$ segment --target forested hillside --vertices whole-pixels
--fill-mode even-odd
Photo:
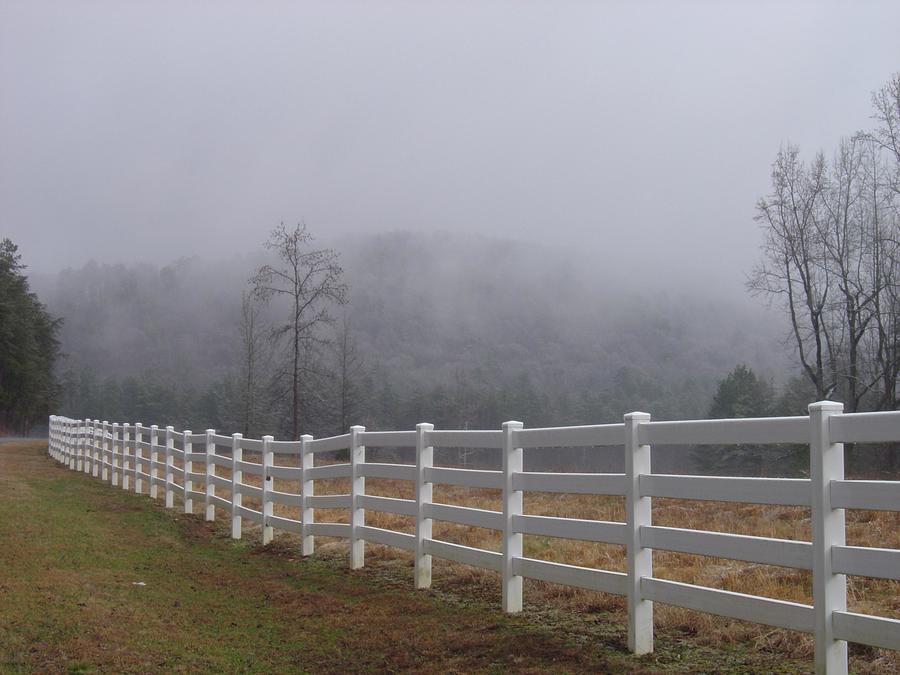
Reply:
[[[738,363],[747,363],[767,378],[776,377],[787,361],[779,342],[783,327],[770,315],[744,301],[738,304],[668,288],[639,286],[634,279],[607,276],[585,253],[466,235],[430,235],[396,232],[336,241],[350,286],[349,303],[336,309],[338,334],[346,326],[354,349],[349,418],[374,428],[408,427],[423,420],[454,427],[492,427],[511,417],[530,425],[611,422],[630,409],[646,409],[660,419],[705,416],[717,382]],[[241,296],[253,271],[265,258],[262,249],[228,261],[193,259],[92,264],[38,280],[51,311],[65,318],[62,341],[67,357],[61,370],[68,394],[63,413],[76,415],[240,429]],[[304,380],[304,429],[316,434],[337,432],[335,365],[340,356],[332,345],[315,349]],[[268,378],[260,387],[278,390],[283,356],[277,351],[268,355]],[[261,413],[257,424],[276,433],[283,430],[277,405]],[[262,308],[262,321],[281,310],[274,305]]]

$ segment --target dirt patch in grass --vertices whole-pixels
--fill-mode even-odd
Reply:
[[[627,653],[620,617],[600,606],[576,612],[548,603],[529,605],[521,616],[509,617],[498,611],[495,580],[475,570],[464,585],[458,570],[435,563],[435,590],[413,592],[409,559],[385,554],[371,546],[366,569],[350,573],[344,546],[324,544],[313,558],[299,559],[294,543],[278,542],[263,549],[251,541],[233,542],[220,523],[209,523],[165,509],[158,503],[61,467],[45,457],[45,443],[0,444],[0,672],[313,672],[317,673],[405,671],[428,672],[804,672],[811,662],[787,660],[754,644],[737,643],[717,648],[695,644],[686,633],[662,632],[653,655],[637,658]]]

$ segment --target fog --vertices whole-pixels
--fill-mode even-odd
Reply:
[[[478,233],[589,252],[592,266],[616,272],[624,285],[701,284],[743,300],[744,275],[756,260],[760,236],[753,218],[755,200],[767,190],[771,162],[781,142],[792,140],[811,153],[868,124],[869,96],[898,66],[899,3],[350,3],[46,3],[30,1],[0,4],[0,212],[3,234],[16,240],[33,272],[50,272],[89,261],[169,261],[186,254],[218,259],[257,249],[275,223],[305,221],[321,240],[388,231]]]

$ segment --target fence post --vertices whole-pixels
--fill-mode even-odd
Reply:
[[[150,426],[150,459],[151,467],[150,476],[151,474],[149,493],[150,498],[154,500],[158,498],[158,481],[159,477],[158,466],[158,425],[155,424]]]
[[[365,540],[360,537],[359,528],[365,525],[365,510],[359,506],[359,497],[365,494],[365,477],[361,475],[361,467],[365,462],[365,446],[360,444],[359,434],[365,431],[365,427],[357,425],[350,428],[350,467],[351,481],[350,485],[351,497],[350,524],[350,569],[359,569],[364,566],[365,548]]]
[[[313,436],[304,433],[301,437],[300,465],[301,503],[301,555],[306,556],[312,555],[314,551],[314,536],[309,533],[309,527],[314,521],[314,509],[307,498],[314,496],[314,480],[308,478],[307,471],[314,467],[314,455],[309,450],[309,442],[313,440]]]
[[[432,519],[425,516],[426,510],[426,505],[432,503],[433,493],[433,483],[426,479],[426,470],[433,466],[433,447],[428,442],[427,434],[435,429],[432,423],[421,423],[416,425],[416,532],[414,584],[416,589],[425,589],[430,588],[432,581],[432,560],[431,555],[425,553],[425,539],[432,539]]]
[[[183,512],[186,514],[193,514],[193,499],[189,494],[193,489],[193,480],[189,477],[193,470],[193,462],[189,460],[189,456],[193,451],[192,447],[191,430],[183,430],[182,448],[183,456],[182,469],[183,467]]]
[[[117,450],[119,435],[119,424],[114,422],[112,425],[112,433],[111,444],[112,450],[111,473],[111,483],[114,487],[119,485],[118,469],[121,463],[120,456]]]
[[[240,484],[242,481],[242,471],[240,467],[242,460],[242,434],[235,432],[232,436],[232,474],[231,505],[232,527],[231,537],[234,539],[241,539],[241,531],[242,519],[240,513],[240,509],[242,505],[242,496],[240,490]]]
[[[143,481],[141,477],[144,456],[141,446],[143,435],[143,427],[142,423],[138,422],[134,424],[134,489],[137,494],[142,494],[143,490]]]
[[[639,426],[649,421],[651,416],[642,412],[632,412],[624,416],[626,491],[626,545],[627,565],[628,649],[635,654],[645,654],[653,651],[654,639],[653,602],[642,599],[641,578],[652,577],[652,549],[641,547],[641,525],[652,525],[651,497],[641,497],[639,484],[641,474],[651,474],[651,446],[639,442]]]
[[[84,453],[82,467],[82,473],[89,474],[91,470],[91,466],[93,443],[93,422],[89,419],[85,419],[84,424],[85,435],[84,442]]]
[[[523,470],[523,450],[515,444],[514,433],[523,427],[522,422],[510,421],[502,424],[503,435],[502,458],[503,486],[503,521],[504,527],[502,553],[502,607],[504,612],[515,613],[522,611],[523,601],[523,578],[514,573],[513,565],[514,559],[523,555],[523,537],[521,533],[516,533],[514,526],[514,517],[523,513],[523,494],[521,490],[515,490],[513,486],[513,474]]]
[[[86,428],[84,425],[84,420],[76,420],[76,445],[75,460],[73,468],[79,472],[83,471],[84,457],[84,447],[86,436]]]
[[[78,460],[76,464],[76,471],[84,473],[86,469],[86,465],[88,438],[88,419],[83,419],[79,421],[80,438],[79,436],[79,449]]]
[[[110,460],[108,456],[108,421],[103,420],[102,424],[100,444],[101,448],[101,480],[105,482],[105,481],[109,480],[109,466]]]
[[[67,419],[67,465],[69,469],[74,470],[75,468],[76,444],[75,442],[76,434],[75,420]]]
[[[842,413],[844,404],[828,401],[821,401],[809,405],[810,429],[810,471],[812,495],[811,505],[813,560],[813,599],[815,622],[815,668],[817,673],[844,674],[848,672],[846,641],[835,639],[833,627],[833,611],[846,611],[846,575],[833,573],[832,547],[845,545],[845,509],[832,508],[831,499],[831,481],[844,479],[844,452],[843,443],[832,443],[829,422],[831,417]]]
[[[215,504],[213,498],[215,494],[215,486],[211,477],[215,475],[215,465],[211,460],[215,452],[215,443],[213,437],[215,429],[206,429],[206,470],[205,493],[204,503],[205,509],[205,521],[214,521],[215,517]]]
[[[273,455],[270,444],[274,439],[273,435],[263,436],[262,461],[262,501],[261,505],[262,519],[262,544],[265,545],[272,541],[274,534],[273,528],[268,523],[269,517],[273,515],[273,504],[268,494],[271,489],[272,483],[272,478],[270,475],[270,468],[273,462]]]
[[[165,504],[166,508],[174,508],[174,492],[173,488],[174,470],[174,458],[173,454],[174,442],[173,434],[174,426],[166,426],[165,431]]]
[[[123,490],[128,490],[130,484],[131,456],[129,452],[130,433],[128,423],[123,423],[122,428],[122,441],[121,445],[122,451],[122,463],[121,461],[122,471],[121,486]]]
[[[86,473],[90,473],[95,479],[97,476],[98,467],[97,458],[98,453],[97,450],[97,427],[100,423],[100,420],[91,420],[91,463],[90,468],[85,470]]]

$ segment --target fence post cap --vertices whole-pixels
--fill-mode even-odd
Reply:
[[[301,435],[300,440],[303,441],[307,442],[313,440],[313,435],[309,434],[305,434]]]
[[[416,424],[416,429],[433,430],[435,424],[424,422]]]
[[[208,436],[209,435],[215,434],[215,429],[209,429],[209,428],[205,430],[205,432]]]
[[[242,439],[243,437],[242,433],[237,432],[232,434],[232,438]]]
[[[503,423],[502,426],[504,429],[509,428],[520,428],[524,426],[523,422],[511,420],[513,421],[508,421]]]
[[[843,411],[844,405],[843,403],[826,400],[819,401],[809,404],[808,409],[810,412],[817,411]]]
[[[357,432],[361,431],[365,431],[366,427],[363,425],[354,425],[350,427],[350,431],[357,431]]]
[[[633,412],[627,413],[624,416],[624,420],[628,421],[633,420],[646,420],[651,418],[650,413],[638,411]]]

